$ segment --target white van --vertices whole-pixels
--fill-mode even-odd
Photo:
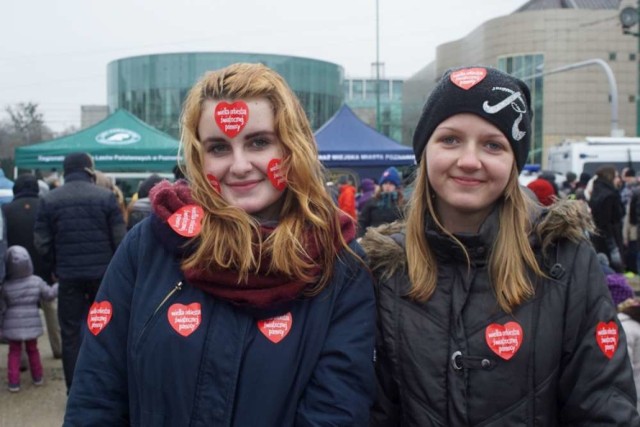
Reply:
[[[583,140],[577,141],[566,141],[550,148],[547,157],[547,169],[565,174],[570,171],[580,175],[583,171],[593,176],[596,170],[605,165],[613,165],[619,171],[626,167],[631,167],[637,171],[640,171],[640,138],[634,137],[587,137]]]

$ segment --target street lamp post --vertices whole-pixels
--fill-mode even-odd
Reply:
[[[635,100],[636,102],[636,135],[640,137],[640,30],[635,31],[631,31],[630,28],[636,25],[640,20],[640,0],[638,0],[638,5],[636,8],[629,6],[622,9],[619,16],[623,29],[623,34],[631,35],[636,37],[638,43],[636,55],[636,61],[638,65],[637,74],[637,84]]]
[[[376,128],[379,133],[381,129],[380,116],[380,69],[379,46],[379,0],[376,0],[376,64],[375,62],[376,68]]]

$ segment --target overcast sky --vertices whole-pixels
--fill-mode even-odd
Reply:
[[[347,77],[370,77],[376,56],[376,0],[153,0],[8,0],[3,3],[0,14],[0,119],[6,119],[5,107],[20,102],[37,102],[44,113],[47,124],[57,131],[80,122],[80,105],[106,104],[106,71],[108,62],[125,57],[154,53],[199,51],[268,53],[301,56],[333,62],[343,66]],[[487,20],[510,14],[527,0],[379,0],[380,61],[385,63],[385,77],[405,79],[433,60],[437,45],[463,37]]]

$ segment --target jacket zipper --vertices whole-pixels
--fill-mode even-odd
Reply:
[[[157,313],[163,306],[176,292],[182,290],[183,281],[178,281],[174,287],[164,298],[156,308],[151,317],[147,321],[141,331],[140,336],[139,334],[140,339],[143,337],[146,330],[150,323],[155,317]]]

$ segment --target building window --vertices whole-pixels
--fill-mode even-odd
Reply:
[[[635,103],[636,99],[635,95],[629,95],[628,98],[629,103]]]
[[[636,54],[634,53],[630,53],[629,56],[629,61],[635,61],[636,59]]]
[[[616,53],[617,52],[610,52],[609,55],[609,60],[611,61],[615,61],[617,56]]]

